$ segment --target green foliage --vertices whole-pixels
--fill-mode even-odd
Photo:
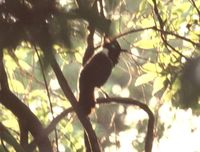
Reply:
[[[0,134],[0,138],[2,139],[2,143],[4,140],[6,145],[3,145],[6,147],[1,146],[1,151],[5,151],[5,147],[8,149],[12,149],[11,146],[15,149],[16,152],[25,152],[21,145],[17,142],[17,141],[8,131],[1,123],[0,126],[0,131],[1,129]]]
[[[71,89],[78,98],[77,81],[83,56],[88,45],[87,40],[89,32],[88,25],[92,25],[95,29],[95,34],[94,43],[96,48],[101,42],[105,34],[112,37],[129,32],[118,39],[122,47],[127,49],[129,53],[123,53],[120,59],[119,63],[113,71],[112,75],[103,88],[109,96],[117,96],[135,98],[144,102],[151,107],[154,112],[157,119],[157,131],[155,134],[157,141],[164,136],[166,137],[165,132],[170,128],[168,124],[173,124],[175,117],[165,118],[162,113],[168,114],[177,110],[172,105],[182,106],[180,91],[183,85],[181,79],[189,58],[199,57],[200,16],[198,13],[200,6],[200,1],[194,1],[196,6],[190,1],[185,0],[163,1],[157,1],[158,10],[164,24],[163,30],[154,9],[154,4],[152,0],[107,0],[103,1],[103,16],[100,10],[100,0],[97,6],[94,6],[94,0],[81,1],[82,0],[72,0],[68,1],[56,0],[49,1],[45,0],[5,0],[0,3],[0,51],[4,51],[4,64],[7,74],[10,88],[37,116],[44,126],[48,125],[56,115],[71,106],[64,96],[55,76],[44,57],[44,51],[42,47],[47,46],[52,49],[57,60],[70,85]],[[129,108],[128,106],[115,104],[116,105],[103,105],[96,108],[96,113],[91,116],[92,121],[97,133],[100,137],[101,144],[104,151],[116,151],[119,145],[119,149],[123,152],[124,136],[133,140],[129,144],[130,148],[134,150],[143,151],[144,136],[146,128],[146,117],[135,108]],[[83,130],[79,122],[73,114],[70,114],[57,124],[59,148],[68,151],[84,151]],[[19,132],[16,119],[4,106],[0,107],[1,120],[5,126],[14,132]],[[191,101],[193,94],[193,85],[190,85],[191,79],[184,86],[184,93],[189,93],[186,103],[192,104],[192,108],[196,108],[196,112],[199,113],[199,93],[198,89],[195,90],[196,100],[194,105]],[[16,148],[20,145],[15,143],[20,136],[16,134],[12,135],[7,135],[12,143],[5,141]],[[98,96],[105,96],[98,88],[95,93]],[[51,132],[50,136],[52,143],[55,139],[55,134]],[[47,82],[47,87],[44,81],[44,74]],[[51,111],[50,102],[52,103],[53,114]],[[47,90],[50,94],[50,101],[47,92]],[[139,32],[133,32],[139,28]],[[169,105],[170,109],[165,107]],[[47,53],[51,54],[51,50]]]

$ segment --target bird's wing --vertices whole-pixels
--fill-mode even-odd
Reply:
[[[99,87],[103,85],[106,81],[111,73],[112,69],[112,62],[107,55],[102,52],[101,52],[97,54],[85,65],[85,66],[82,71],[80,75],[80,78],[82,82],[87,83],[87,85],[89,85],[93,87]]]

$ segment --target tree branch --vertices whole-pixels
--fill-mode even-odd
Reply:
[[[48,85],[45,74],[44,69],[44,64],[43,66],[42,61],[40,57],[39,53],[37,49],[37,47],[34,47],[36,53],[38,58],[41,69],[42,74],[44,81],[45,86],[47,93],[48,100],[49,104],[50,111],[52,115],[53,120],[54,118],[54,114],[53,107],[50,95],[50,91],[49,90]],[[58,148],[58,136],[56,126],[55,129],[55,139],[57,151],[59,151]]]
[[[41,136],[43,133],[43,129],[42,125],[38,119],[24,103],[16,96],[9,90],[8,82],[7,77],[3,63],[3,52],[4,51],[0,50],[0,82],[1,86],[0,95],[0,103],[2,104],[14,114],[19,120],[20,125],[26,130],[26,128],[29,130],[32,135],[36,140],[41,142],[37,142],[40,152],[49,151],[47,152],[52,152],[51,144],[47,136],[45,135],[44,134],[42,139]]]
[[[160,27],[160,28],[159,30],[156,26],[154,29],[160,32],[160,35],[163,42],[166,47],[166,48],[170,49],[169,48],[178,54],[182,57],[186,58],[187,60],[187,57],[185,56],[177,50],[171,45],[170,44],[167,40],[167,34],[170,34],[179,38],[181,38],[190,42],[190,43],[194,43],[192,41],[186,38],[170,32],[164,32],[165,23],[162,18],[158,10],[158,6],[157,5],[156,0],[152,0],[154,5],[154,11],[157,17]]]
[[[189,42],[194,45],[198,47],[200,47],[200,43],[195,42],[190,39],[185,37],[172,32],[173,31],[168,31],[160,29],[159,29],[156,27],[155,26],[154,30],[158,31],[164,34],[175,36],[175,37],[183,40]]]
[[[8,143],[13,146],[13,147],[16,151],[17,152],[25,152],[25,150],[21,147],[23,146],[21,146],[17,143],[15,139],[10,133],[4,125],[0,122],[0,137],[3,143],[3,140],[7,142]],[[2,144],[3,148],[4,147],[5,151],[8,151],[6,147],[5,147],[6,146]]]
[[[110,98],[98,98],[97,101],[98,104],[109,104],[113,102],[115,102],[119,104],[126,104],[140,107],[142,109],[148,114],[149,118],[148,124],[147,133],[145,140],[145,152],[151,152],[153,142],[154,124],[154,115],[147,105],[139,101],[128,98],[112,98],[108,97]],[[53,131],[56,126],[65,116],[71,112],[73,112],[73,108],[70,108],[65,110],[60,114],[45,128],[44,133],[45,134],[47,135]],[[34,143],[35,142],[30,143],[33,145]]]
[[[49,61],[50,64],[56,76],[60,86],[64,94],[71,104],[75,111],[79,119],[85,130],[90,141],[91,145],[92,152],[98,152],[102,151],[100,149],[96,135],[88,118],[89,117],[86,117],[78,106],[77,101],[71,89],[60,68],[60,67],[57,62],[54,56],[51,51],[51,48],[49,48],[49,50],[45,47],[40,48],[42,49],[45,55],[46,60]]]
[[[95,47],[94,49],[94,45],[93,41],[94,43],[93,39],[95,31],[95,29],[93,25],[89,24],[88,27],[89,32],[90,32],[87,39],[87,47],[83,57],[82,65],[85,65],[86,63],[91,57],[94,53]]]
[[[74,112],[73,108],[69,108],[67,109],[62,112],[56,117],[52,120],[50,124],[44,129],[44,135],[48,135],[54,130],[55,130],[57,124],[66,116],[68,116],[66,115],[72,112]],[[36,144],[36,140],[34,139],[29,145],[29,149],[34,149],[35,145],[36,146],[35,142]]]
[[[197,12],[199,17],[199,22],[200,20],[200,11],[196,4],[194,0],[190,0],[190,1],[195,8]]]
[[[97,101],[97,103],[101,104],[105,103],[103,104],[107,103],[107,104],[112,102],[116,102],[116,103],[132,105],[140,107],[142,109],[148,114],[149,118],[148,124],[146,137],[145,140],[145,152],[150,152],[152,151],[152,147],[154,135],[154,115],[147,105],[139,101],[129,98],[98,98]]]
[[[49,140],[47,136],[43,134],[44,129],[36,116],[31,112],[29,108],[16,97],[12,92],[8,91],[0,91],[0,103],[1,103],[15,115],[22,123],[22,124],[25,128],[27,127],[30,132],[37,142],[36,142],[39,148],[40,152],[46,152],[44,151],[52,152],[51,145]]]

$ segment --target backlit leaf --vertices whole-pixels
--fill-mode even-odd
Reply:
[[[149,40],[141,40],[135,43],[134,45],[140,48],[145,49],[150,49],[154,48],[154,41],[152,40],[147,39]]]
[[[154,82],[153,85],[153,89],[152,93],[153,95],[159,91],[164,87],[164,81],[167,79],[164,77],[157,77]]]
[[[139,77],[136,79],[135,86],[137,86],[148,83],[149,82],[154,80],[157,76],[156,74],[152,73],[146,73],[148,74],[144,74]]]

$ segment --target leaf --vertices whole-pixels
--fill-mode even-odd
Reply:
[[[147,1],[151,6],[155,6],[154,5],[152,0],[147,0]]]
[[[147,4],[146,0],[144,0],[140,2],[139,10],[142,11],[146,9]]]
[[[154,80],[157,76],[156,74],[152,73],[147,73],[142,75],[136,79],[135,86],[137,86],[148,83],[149,82]]]
[[[81,63],[82,63],[83,54],[79,52],[83,51],[82,50],[82,49],[83,48],[80,47],[76,48],[77,52],[75,53],[75,57],[78,62]]]
[[[75,57],[78,62],[81,63],[82,63],[82,57],[80,53],[75,53]]]
[[[46,99],[46,92],[45,91],[41,89],[36,89],[38,90],[34,90],[30,93],[30,97],[33,98],[37,98]]]
[[[22,60],[19,60],[19,63],[22,68],[27,71],[31,70],[31,66],[26,62]]]
[[[150,49],[154,48],[154,45],[155,41],[147,39],[143,40],[141,40],[135,43],[134,45],[140,48],[145,49]]]
[[[23,84],[19,81],[14,79],[10,80],[9,83],[10,85],[12,90],[20,94],[24,94],[25,93],[25,89]]]
[[[157,64],[149,63],[147,63],[142,66],[145,71],[150,72],[158,73],[162,72],[162,68]]]
[[[178,91],[179,89],[180,91],[180,80],[178,77],[173,84],[171,88],[172,89],[166,89],[162,96],[161,100],[166,101],[171,101],[174,96]]]
[[[13,72],[17,67],[17,65],[16,64],[10,56],[6,54],[4,58],[5,62],[5,67],[7,72],[8,71],[11,75]],[[8,67],[10,68],[7,68]]]
[[[154,82],[153,85],[153,89],[152,93],[153,95],[159,91],[164,87],[164,82],[166,79],[166,77],[157,77]]]
[[[159,53],[159,58],[162,64],[163,63],[165,65],[169,65],[167,64],[171,63],[171,56],[170,56],[172,53],[170,55],[166,53],[161,53],[160,55]]]

